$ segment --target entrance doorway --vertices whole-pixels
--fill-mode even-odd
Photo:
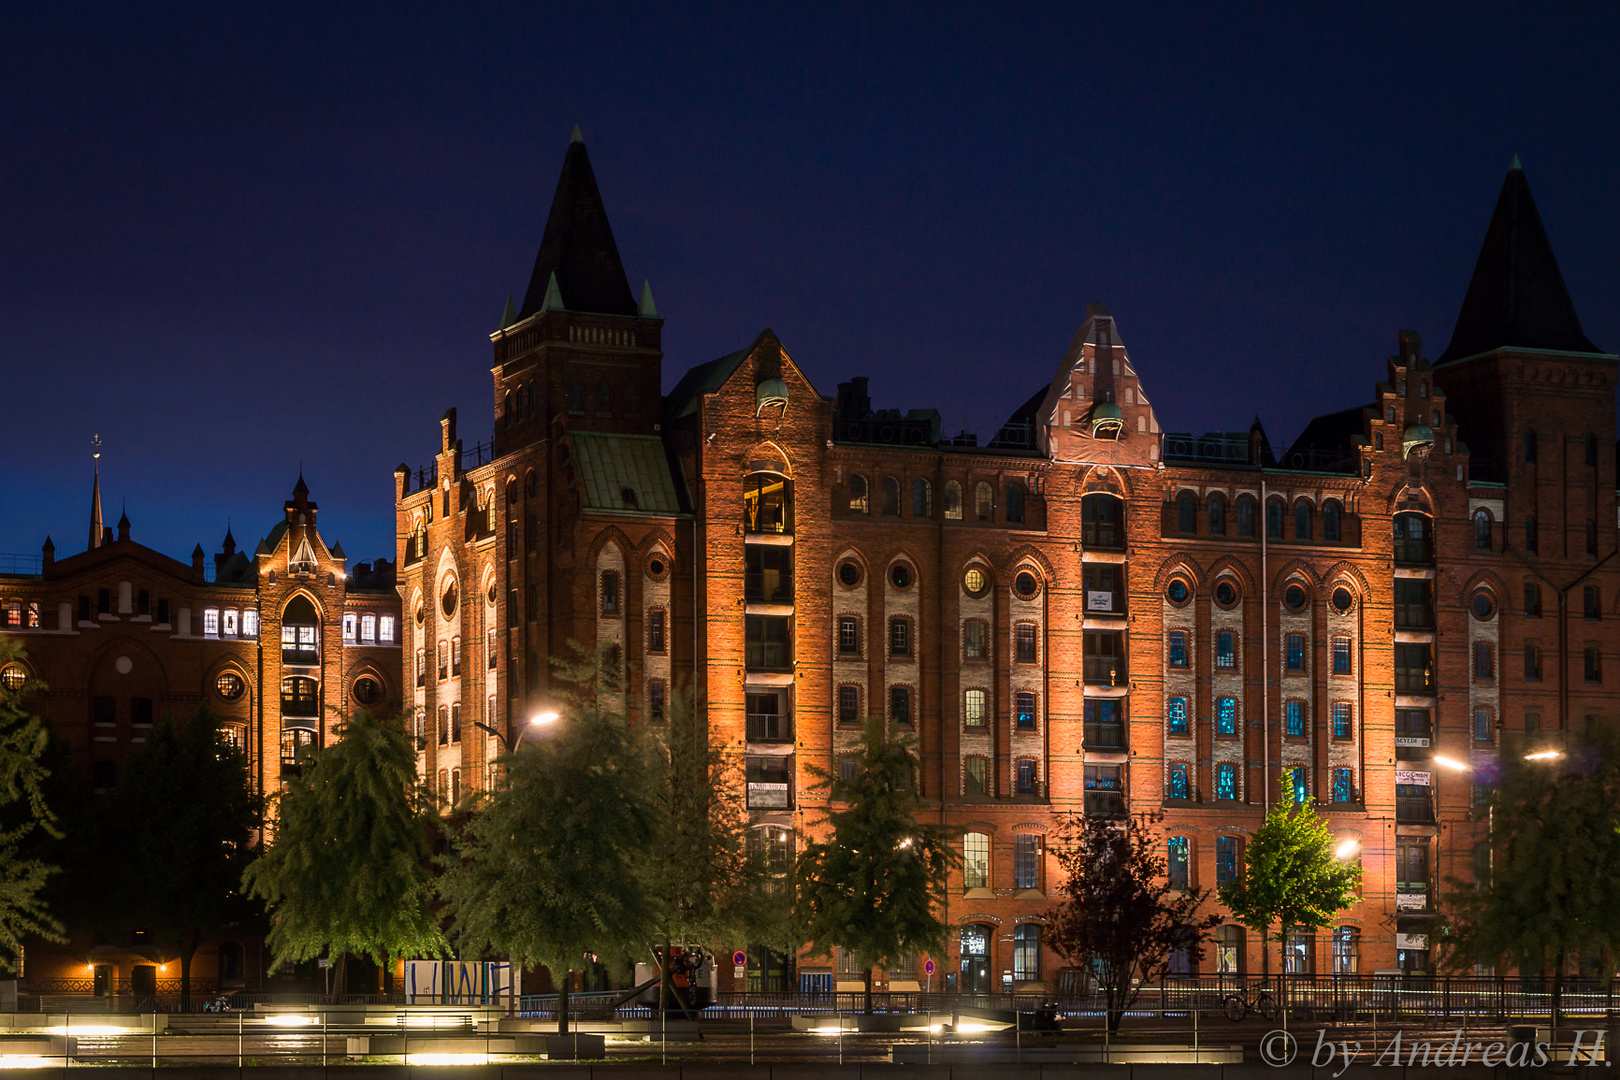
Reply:
[[[990,944],[993,928],[985,925],[971,924],[961,928],[960,944],[961,958],[959,988],[961,993],[984,994],[991,992],[990,973]]]

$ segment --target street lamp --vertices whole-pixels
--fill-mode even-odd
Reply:
[[[1339,844],[1335,851],[1335,858],[1341,861],[1346,861],[1355,856],[1360,847],[1359,841],[1350,837]]]
[[[475,726],[496,738],[506,750],[513,752],[521,745],[524,735],[533,729],[550,726],[560,720],[560,714],[552,709],[534,715],[529,718],[526,725],[519,729],[516,737],[508,744],[507,737],[495,728],[482,722],[474,721]]]
[[[1557,750],[1544,750],[1524,755],[1524,760],[1529,761],[1542,761],[1553,760],[1563,757],[1562,752]]]

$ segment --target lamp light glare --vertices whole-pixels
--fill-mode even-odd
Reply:
[[[555,723],[560,717],[556,711],[547,711],[536,714],[529,719],[530,726],[543,726]]]
[[[1438,754],[1433,756],[1433,761],[1438,765],[1444,768],[1455,771],[1467,771],[1469,766],[1457,760]]]
[[[1545,750],[1524,755],[1524,760],[1529,761],[1538,761],[1553,760],[1563,756],[1561,752],[1556,750]]]
[[[1347,860],[1356,854],[1359,848],[1359,842],[1354,839],[1347,839],[1338,845],[1335,852],[1335,857],[1340,860]]]

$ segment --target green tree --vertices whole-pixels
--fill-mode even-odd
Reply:
[[[1352,903],[1361,877],[1361,865],[1337,857],[1332,833],[1309,796],[1295,803],[1293,786],[1286,775],[1280,781],[1280,795],[1246,846],[1240,874],[1218,889],[1219,898],[1238,922],[1261,936],[1263,965],[1269,965],[1269,940],[1274,924],[1283,942],[1289,930],[1316,931],[1329,926],[1336,915]]]
[[[1489,818],[1474,882],[1450,881],[1442,963],[1464,971],[1478,961],[1523,972],[1553,970],[1554,1010],[1560,1010],[1565,967],[1583,952],[1615,956],[1620,950],[1620,796],[1620,736],[1606,726],[1574,739],[1563,755],[1526,760],[1527,745],[1506,744],[1491,772],[1477,779],[1489,785]]]
[[[831,956],[837,946],[849,951],[864,972],[866,1012],[872,1011],[872,970],[920,954],[944,955],[948,930],[941,917],[950,870],[962,861],[953,844],[955,830],[918,822],[916,786],[919,764],[914,737],[886,735],[883,718],[867,720],[854,777],[847,779],[810,765],[808,769],[818,781],[814,788],[828,792],[832,804],[817,824],[826,837],[806,843],[796,866],[798,920],[813,955]]]
[[[243,879],[249,893],[267,903],[272,927],[267,938],[277,964],[331,955],[339,972],[335,989],[343,990],[347,955],[367,956],[384,969],[391,957],[443,955],[447,945],[430,906],[431,890],[426,820],[417,791],[414,748],[402,722],[379,720],[364,711],[337,729],[337,741],[319,752],[301,775],[286,778],[284,790],[277,800],[272,843],[247,868]]]
[[[203,938],[226,925],[251,920],[257,907],[241,893],[242,874],[254,855],[253,841],[263,822],[263,799],[254,791],[247,755],[222,740],[220,719],[203,705],[183,726],[169,719],[155,727],[144,744],[126,759],[120,784],[109,805],[102,834],[103,886],[106,896],[104,927],[125,936],[133,929],[146,929],[157,943],[179,956],[182,995],[189,995],[192,960]]]
[[[654,848],[658,768],[645,740],[619,714],[599,706],[594,695],[573,694],[554,725],[527,738],[502,760],[506,778],[467,822],[438,886],[452,921],[452,938],[465,953],[505,955],[521,966],[544,965],[559,981],[561,1031],[567,1031],[567,989],[572,973],[589,955],[623,963],[642,953],[655,922],[645,863],[664,856]]]
[[[41,839],[61,836],[44,794],[49,772],[43,763],[50,741],[46,723],[26,707],[26,699],[47,689],[40,681],[29,679],[13,689],[0,685],[0,969],[15,971],[26,937],[35,936],[54,942],[66,941],[63,926],[50,913],[43,894],[49,880],[58,869],[41,858]],[[13,638],[0,634],[0,671],[14,661],[22,668],[26,653]]]
[[[1221,917],[1197,914],[1209,894],[1204,890],[1174,887],[1167,876],[1167,846],[1159,827],[1163,815],[1143,813],[1124,819],[1071,815],[1060,830],[1055,854],[1065,876],[1063,903],[1048,912],[1047,944],[1071,964],[1091,970],[1104,992],[1108,1032],[1117,1033],[1123,1016],[1145,986],[1165,978],[1178,951],[1195,970],[1207,936]]]

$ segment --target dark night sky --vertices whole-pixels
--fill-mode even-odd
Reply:
[[[1432,357],[1444,350],[1510,155],[1520,154],[1587,334],[1603,349],[1620,349],[1620,287],[1615,5],[1328,5],[1020,8],[865,5],[689,12],[686,5],[445,6],[433,14],[351,3],[299,9],[286,5],[9,5],[0,16],[0,552],[36,552],[48,532],[63,555],[83,549],[93,433],[101,433],[108,522],[126,497],[137,539],[184,560],[197,540],[215,551],[230,518],[239,542],[252,545],[278,517],[302,462],[326,535],[356,560],[393,552],[392,467],[430,459],[443,409],[456,404],[468,445],[490,430],[489,334],[509,291],[521,300],[572,125],[582,126],[634,290],[649,277],[665,324],[665,382],[772,327],[824,394],[853,374],[870,374],[877,407],[939,407],[947,427],[988,433],[1054,370],[1090,299],[1109,303],[1162,423],[1171,430],[1241,427],[1258,411],[1276,441],[1292,440],[1311,416],[1366,401],[1402,326],[1419,330]]]

